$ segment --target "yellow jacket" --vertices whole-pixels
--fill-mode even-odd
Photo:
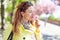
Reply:
[[[13,34],[13,37],[12,40],[23,40],[23,38],[25,38],[25,40],[42,40],[41,33],[37,31],[34,27],[32,27],[32,25],[30,25],[31,26],[31,28],[33,31],[31,31],[24,28],[23,25],[21,24],[18,26],[19,27],[18,29],[20,30],[18,34]],[[12,25],[9,26],[9,27],[6,28],[6,30],[4,31],[4,33],[3,33],[3,40],[7,40],[8,37],[8,38],[12,30]],[[34,30],[33,29],[34,29]]]

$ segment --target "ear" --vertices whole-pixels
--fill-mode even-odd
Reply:
[[[24,12],[21,12],[21,15],[24,16]]]

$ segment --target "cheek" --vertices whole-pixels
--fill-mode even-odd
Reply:
[[[29,19],[31,16],[29,13],[28,15]]]
[[[28,14],[26,14],[25,17],[29,19],[31,16]]]

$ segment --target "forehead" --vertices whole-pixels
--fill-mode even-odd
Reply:
[[[26,10],[29,10],[33,11],[35,9],[33,8],[35,7],[31,6]]]

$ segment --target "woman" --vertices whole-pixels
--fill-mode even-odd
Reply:
[[[33,21],[31,20],[32,17],[31,15],[32,15],[32,12],[33,11],[32,8],[33,8],[33,4],[31,2],[23,2],[22,3],[18,5],[14,18],[14,21],[13,21],[13,27],[11,26],[7,28],[4,32],[3,40],[9,40],[10,39],[10,40],[41,40],[41,39],[39,35],[38,36],[36,35],[37,32],[36,31],[35,27],[34,28],[31,22]],[[11,34],[11,32],[13,32],[13,35],[11,39],[9,38],[9,36]],[[35,22],[34,22],[35,25]],[[34,29],[34,30],[33,29]],[[8,30],[9,30],[9,31]],[[7,31],[8,31],[8,32]],[[34,31],[35,31],[35,32]],[[8,38],[9,38],[9,39]]]

